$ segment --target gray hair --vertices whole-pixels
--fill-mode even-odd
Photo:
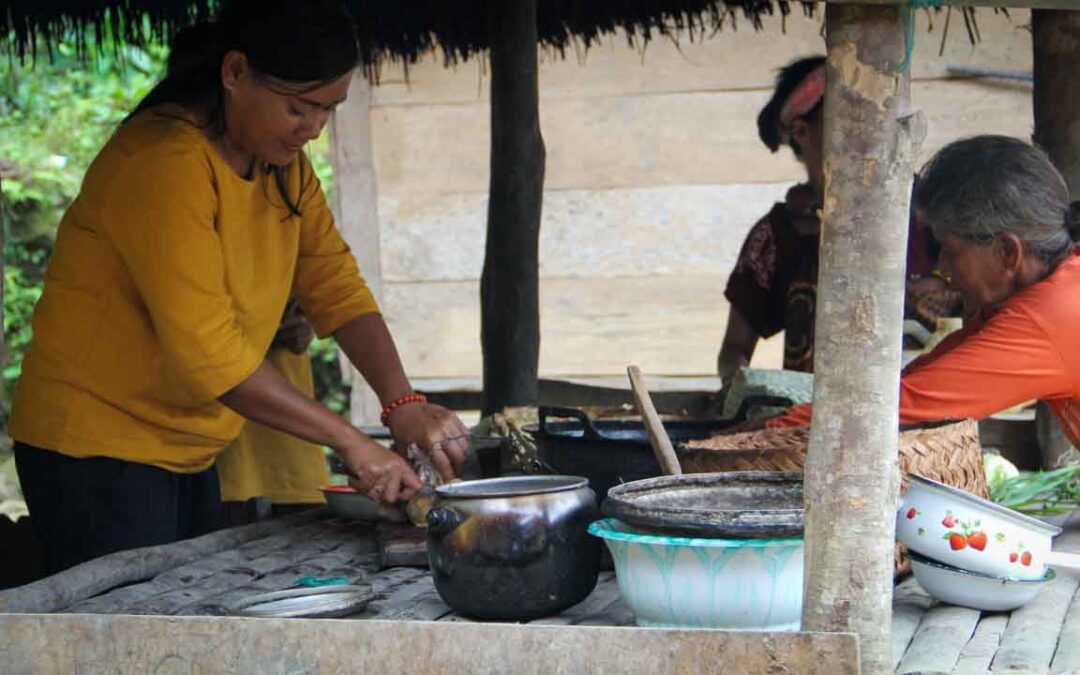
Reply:
[[[923,168],[917,181],[913,197],[916,213],[931,226],[934,236],[939,239],[945,234],[984,243],[992,242],[1000,233],[1012,233],[1019,238],[1030,253],[1044,261],[1052,268],[1067,256],[1072,247],[1071,232],[1080,227],[1080,208],[1070,203],[1067,185],[1044,151],[1020,140],[1006,136],[982,135],[954,142],[941,149]]]

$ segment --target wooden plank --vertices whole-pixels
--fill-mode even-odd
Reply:
[[[1013,611],[993,664],[994,671],[1022,670],[1045,673],[1050,667],[1058,642],[1058,637],[1078,586],[1078,579],[1066,573],[1062,573],[1029,604]]]
[[[858,640],[853,634],[769,633],[435,622],[290,620],[211,617],[155,617],[48,615],[0,615],[0,661],[11,675],[47,672],[257,672],[266,675],[300,672],[353,672],[361,665],[365,675],[441,672],[465,672],[481,675],[562,673],[648,675],[659,673],[711,673],[721,665],[727,675],[773,672],[797,672],[804,675],[845,675],[858,673]]]
[[[1073,595],[1061,629],[1056,652],[1050,667],[1053,674],[1064,674],[1080,672],[1080,592]],[[1080,552],[1080,512],[1074,512],[1057,524],[1065,530],[1054,543],[1054,550],[1066,552]]]
[[[935,5],[944,6],[1001,8],[1008,9],[1013,8],[1046,9],[1080,10],[1080,4],[1075,0],[934,0]],[[896,5],[910,5],[910,0],[826,0],[830,4]]]
[[[727,276],[666,276],[601,279],[544,279],[541,284],[541,314],[544,333],[541,344],[540,373],[549,378],[625,372],[626,354],[633,354],[644,371],[669,375],[715,373],[716,356],[723,336],[728,304],[723,294]],[[387,318],[409,372],[418,376],[467,377],[481,373],[482,363],[475,331],[480,319],[476,282],[456,282],[443,284],[395,284],[386,286],[388,301],[396,310]],[[783,348],[781,335],[759,344],[752,364],[758,367],[781,367]]]
[[[1074,593],[1058,638],[1057,647],[1051,666],[1051,671],[1054,675],[1080,672],[1080,593]]]
[[[79,603],[68,609],[68,613],[201,614],[209,612],[231,599],[239,599],[253,592],[280,590],[290,587],[302,576],[346,576],[355,581],[363,580],[377,569],[373,535],[367,533],[368,527],[333,521],[322,521],[258,542],[259,546],[228,551],[164,572],[150,581],[120,588]]]
[[[426,528],[416,526],[411,523],[394,523],[384,522],[377,526],[377,536],[379,552],[379,560],[382,567],[389,567],[406,566],[427,568],[429,563],[427,551]]]
[[[983,616],[972,637],[963,648],[953,671],[954,675],[983,675],[989,671],[994,657],[998,649],[1009,620],[1008,614],[989,614]]]
[[[220,531],[177,543],[119,552],[105,556],[24,586],[0,592],[0,612],[44,612],[59,611],[75,603],[119,586],[150,578],[181,565],[197,561],[215,553],[232,548],[241,543],[261,539],[278,532],[287,531],[299,524],[325,516],[325,510],[311,510],[288,517]]]
[[[771,89],[727,92],[693,92],[656,96],[564,99],[544,102],[543,133],[549,153],[545,178],[545,205],[560,190],[648,189],[663,186],[698,186],[805,181],[805,169],[786,151],[770,154],[757,137],[754,121],[771,94]],[[487,147],[490,129],[486,102],[414,108],[373,109],[372,114],[373,135],[395,141],[377,144],[374,149],[380,189],[380,210],[388,210],[387,197],[398,197],[398,210],[407,214],[414,199],[421,213],[435,213],[431,195],[484,195],[491,172],[487,154],[476,149]],[[924,160],[945,142],[978,133],[1004,133],[1017,136],[1030,135],[1033,117],[1030,84],[955,78],[913,83],[911,105],[927,114],[929,136],[919,159]],[[581,197],[565,201],[581,205],[582,237],[592,234],[587,225],[602,212]],[[472,210],[475,199],[440,200],[451,208],[455,222],[463,222],[462,212]],[[661,233],[673,224],[657,222]],[[769,60],[769,67],[775,69],[784,62]],[[425,248],[439,250],[426,241]]]
[[[683,184],[625,188],[573,189],[546,191],[540,231],[541,274],[546,277],[617,277],[668,274],[727,274],[733,269],[747,231],[778,201],[782,201],[794,181],[725,184],[721,185]],[[380,199],[383,239],[383,271],[385,283],[474,280],[480,277],[485,233],[483,227],[487,196],[481,193],[387,195]],[[452,231],[455,245],[449,249],[435,245],[436,240]]]
[[[964,647],[974,632],[980,618],[980,611],[971,609],[943,604],[936,604],[927,611],[914,637],[896,671],[899,674],[950,672],[955,666]]]
[[[362,273],[377,302],[382,303],[381,244],[377,206],[377,189],[373,158],[370,110],[371,88],[363,73],[358,72],[350,84],[348,97],[338,108],[330,121],[331,157],[334,169],[335,190],[332,195],[332,206],[341,234],[352,250]],[[355,424],[378,424],[381,408],[378,399],[361,375],[350,368],[352,384],[350,403],[351,421]]]
[[[664,39],[652,40],[645,49],[627,49],[628,37],[621,29],[599,39],[581,58],[564,58],[541,51],[540,72],[541,108],[545,108],[552,99],[644,96],[693,91],[707,92],[773,88],[779,66],[822,50],[821,13],[809,19],[797,11],[783,18],[779,13],[762,16],[763,31],[751,30],[745,22],[727,23],[724,31],[704,38],[690,31],[673,29]],[[944,77],[948,65],[969,65],[1004,70],[1028,70],[1031,66],[1031,36],[1017,28],[1029,24],[1028,12],[1019,10],[1007,16],[982,11],[977,17],[982,41],[973,47],[963,29],[943,33],[944,17],[926,11],[916,13],[916,43],[911,65],[913,79]],[[470,103],[487,100],[490,73],[482,60],[475,59],[447,69],[441,54],[436,51],[407,66],[408,78],[403,64],[383,64],[378,85],[373,90],[373,107],[421,106],[436,103]],[[768,44],[767,57],[762,56],[762,44]],[[944,36],[944,53],[938,56]],[[379,143],[393,141],[379,136]]]
[[[935,602],[911,577],[897,586],[894,590],[893,599],[893,620],[891,629],[893,662],[892,666],[895,670],[899,665],[927,610]]]

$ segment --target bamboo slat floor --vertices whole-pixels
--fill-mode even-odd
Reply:
[[[456,614],[441,600],[426,569],[401,567],[380,569],[373,525],[319,515],[296,521],[295,525],[170,569],[137,583],[124,585],[78,601],[60,610],[64,613],[189,615],[219,615],[231,603],[252,594],[289,588],[304,576],[347,577],[351,582],[371,584],[377,595],[364,611],[349,618],[457,622],[469,620]],[[989,613],[935,602],[910,578],[898,585],[894,597],[893,645],[896,673],[1080,673],[1080,577],[1064,572],[1029,605],[1010,613]],[[584,601],[558,615],[530,622],[541,625],[633,626],[633,615],[621,600],[613,571],[602,572],[595,591]],[[1054,549],[1080,552],[1080,521],[1071,518]],[[109,564],[108,556],[91,564]]]

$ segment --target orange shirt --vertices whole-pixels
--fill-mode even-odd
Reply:
[[[264,359],[290,296],[296,297],[318,334],[325,336],[357,316],[379,310],[347,246],[337,231],[322,190],[303,153],[288,168],[286,179],[292,194],[300,194],[301,217],[288,216],[271,175],[258,168],[249,181],[236,174],[199,129],[177,118],[177,110],[165,107],[142,112],[119,128],[88,169],[80,192],[60,223],[42,297],[33,315],[34,334],[15,393],[8,432],[14,439],[74,457],[109,457],[188,474],[209,468],[220,451],[239,434],[243,419],[216,399],[246,379]]]
[[[1034,398],[1046,401],[1059,420],[1073,444],[1080,445],[1080,278],[1080,246],[1047,278],[1015,294],[985,319],[973,321],[945,339],[930,353],[912,362],[902,373],[900,396],[900,420],[903,424],[962,418],[981,419]],[[811,408],[809,404],[793,408],[768,423],[769,427],[805,425],[810,423]]]

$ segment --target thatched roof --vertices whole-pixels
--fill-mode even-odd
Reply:
[[[631,40],[641,45],[654,37],[688,29],[703,37],[745,18],[756,27],[763,15],[790,13],[795,6],[810,14],[814,3],[797,0],[539,0],[538,28],[541,45],[564,55],[575,41],[586,48],[604,35],[622,29]],[[0,0],[0,52],[24,58],[39,47],[49,48],[55,36],[74,31],[79,40],[97,40],[109,33],[135,44],[166,38],[178,27],[211,16],[215,0]],[[371,67],[387,59],[413,61],[432,49],[441,50],[447,62],[459,62],[487,49],[489,42],[486,14],[487,2],[503,0],[345,0],[357,20],[365,63]]]

